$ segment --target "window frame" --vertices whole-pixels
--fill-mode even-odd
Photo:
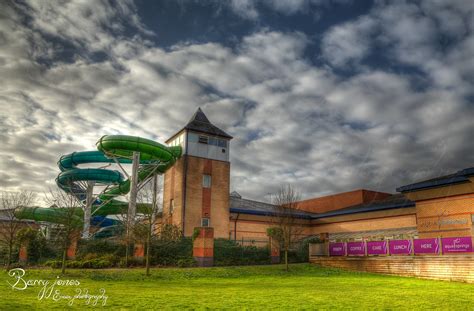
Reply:
[[[204,144],[208,145],[209,143],[209,137],[204,135],[199,135],[198,138],[198,143],[203,144]]]
[[[201,220],[201,227],[210,227],[210,218],[208,217],[202,217]],[[207,225],[204,224],[205,219],[207,221]]]
[[[209,190],[212,186],[212,176],[208,174],[203,174],[202,181],[202,187],[205,188],[209,188]],[[208,180],[207,178],[208,176]]]

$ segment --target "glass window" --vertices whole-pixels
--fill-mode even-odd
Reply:
[[[188,141],[191,142],[198,142],[198,135],[197,135],[193,133],[189,133],[188,136]]]
[[[223,147],[226,148],[227,146],[227,141],[225,140],[219,139],[219,143],[218,141],[219,147]]]
[[[171,199],[170,202],[170,214],[173,214],[174,208],[174,199]]]
[[[203,175],[203,187],[206,188],[210,188],[211,186],[211,176],[209,175]]]
[[[208,138],[209,137],[205,136],[200,135],[199,138],[199,143],[208,144]]]
[[[202,218],[201,221],[201,226],[204,227],[209,227],[210,225],[210,219],[208,218]]]

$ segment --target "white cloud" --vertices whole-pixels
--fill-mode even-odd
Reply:
[[[366,57],[371,49],[373,40],[372,36],[376,31],[376,24],[374,20],[365,16],[354,21],[348,22],[341,25],[337,25],[332,28],[324,35],[322,43],[322,51],[324,58],[328,60],[331,64],[340,67],[352,62],[356,63]]]
[[[35,4],[35,9],[20,12],[4,5],[1,12],[8,12],[9,19],[0,19],[0,68],[0,99],[1,111],[0,134],[3,144],[0,155],[4,160],[0,165],[2,187],[11,190],[23,188],[40,191],[53,184],[57,173],[56,162],[60,155],[74,151],[92,149],[100,135],[118,133],[142,136],[163,141],[184,125],[197,107],[202,106],[212,121],[235,137],[232,143],[232,188],[247,196],[260,199],[283,183],[294,182],[306,197],[363,187],[386,191],[419,178],[442,174],[472,165],[474,154],[470,141],[474,126],[472,122],[473,108],[469,106],[466,97],[472,68],[467,61],[473,45],[471,37],[461,37],[442,57],[428,48],[431,39],[401,36],[402,25],[394,24],[394,30],[376,39],[394,44],[392,61],[409,63],[425,73],[428,81],[425,88],[416,88],[410,75],[366,68],[350,77],[341,77],[324,67],[315,66],[303,55],[310,41],[303,33],[263,30],[244,37],[233,50],[219,43],[179,44],[168,50],[159,48],[142,39],[142,30],[133,38],[122,36],[120,23],[132,21],[136,29],[143,28],[132,6],[113,8],[102,2],[91,2],[102,7],[89,19],[89,11],[81,6],[71,25],[65,25],[66,8]],[[378,20],[392,15],[381,6],[366,17],[359,17],[353,29],[346,24],[333,28],[326,36],[331,38],[337,28],[354,33],[355,45],[366,39],[369,48],[373,39],[367,33]],[[345,46],[334,43],[331,62],[334,66],[363,59],[369,50],[347,52]],[[63,62],[57,57],[56,45],[50,35],[80,47],[70,62]],[[108,55],[104,61],[94,62],[87,56],[97,50],[106,51]],[[33,14],[31,27],[21,23],[24,13]],[[404,25],[432,25],[432,22],[400,21]],[[425,63],[416,57],[429,49]],[[413,52],[409,59],[399,53],[409,50]],[[398,11],[415,10],[404,6]],[[112,27],[102,25],[110,19]],[[415,13],[406,18],[416,19]],[[74,29],[80,26],[88,31]]]

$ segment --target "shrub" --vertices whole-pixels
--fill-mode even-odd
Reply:
[[[242,246],[234,241],[225,239],[215,239],[214,244],[214,264],[217,266],[240,265],[248,265],[269,264],[270,260],[269,255],[270,253],[268,248],[263,248],[252,246]]]
[[[177,266],[179,260],[193,260],[192,252],[193,246],[192,239],[188,238],[182,238],[175,241],[157,240],[152,242],[150,251],[151,263],[155,265],[172,266]]]
[[[193,258],[184,258],[182,259],[178,259],[177,264],[178,267],[193,267],[197,265],[197,263],[195,259]]]
[[[115,255],[120,257],[125,255],[125,245],[113,241],[105,240],[80,240],[78,244],[77,254],[78,258],[82,258],[85,259],[85,257],[91,254],[95,254],[99,257],[106,255]]]
[[[119,258],[113,256],[108,256],[98,257],[90,259],[85,260],[70,260],[66,261],[66,267],[69,268],[78,268],[76,269],[85,268],[100,269],[114,267]],[[58,260],[49,260],[43,265],[56,269],[61,268],[62,261]]]
[[[55,269],[60,268],[62,264],[62,261],[58,260],[49,260],[45,262],[44,265]]]

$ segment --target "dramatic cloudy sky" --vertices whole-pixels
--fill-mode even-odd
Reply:
[[[293,183],[307,197],[362,188],[394,192],[397,186],[474,166],[474,1],[375,1],[283,0],[185,1],[32,1],[0,1],[0,185],[3,190],[31,189],[40,192],[54,185],[58,156],[69,152],[93,149],[98,138],[105,134],[130,134],[163,141],[185,124],[199,105],[214,123],[235,137],[231,144],[232,180],[231,188],[250,198],[262,199],[282,184]]]

